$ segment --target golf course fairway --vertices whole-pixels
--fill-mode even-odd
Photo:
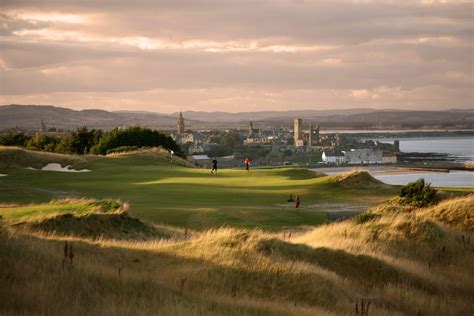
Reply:
[[[131,215],[150,222],[199,230],[227,225],[246,228],[257,227],[267,230],[278,230],[296,226],[321,224],[327,220],[328,212],[341,211],[361,211],[396,194],[396,189],[390,186],[375,183],[359,183],[350,189],[330,177],[303,169],[278,168],[274,169],[255,169],[248,172],[244,170],[219,170],[217,174],[211,174],[208,169],[183,166],[184,162],[177,158],[172,164],[169,158],[158,155],[138,153],[108,157],[89,156],[81,159],[80,163],[87,166],[92,172],[76,173],[34,170],[27,169],[35,164],[35,160],[44,159],[43,153],[35,153],[18,149],[5,148],[0,151],[0,155],[5,155],[8,150],[14,157],[8,162],[4,158],[1,173],[8,175],[0,178],[0,203],[28,203],[45,202],[59,198],[106,198],[119,199],[129,203]],[[73,163],[71,156],[50,154],[49,158],[42,163]],[[302,205],[296,209],[294,203],[287,202],[290,194],[301,196]],[[66,162],[62,159],[72,160]]]

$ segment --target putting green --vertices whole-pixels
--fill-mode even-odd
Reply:
[[[9,175],[0,178],[0,202],[21,204],[48,201],[55,198],[76,197],[121,199],[130,203],[130,214],[155,223],[199,229],[203,229],[225,225],[244,227],[257,227],[270,230],[277,230],[295,226],[320,224],[327,220],[327,210],[336,211],[329,206],[333,203],[342,211],[353,208],[359,204],[362,209],[369,205],[379,202],[395,194],[396,189],[390,187],[349,189],[332,182],[330,177],[318,177],[315,173],[301,169],[261,169],[248,172],[244,170],[221,170],[216,174],[211,174],[208,169],[190,168],[170,164],[168,159],[136,155],[113,157],[87,157],[91,164],[92,171],[87,173],[66,173],[50,171],[29,170],[25,168],[1,167],[0,172]],[[286,202],[290,193],[301,196],[302,204],[297,210],[292,203]]]

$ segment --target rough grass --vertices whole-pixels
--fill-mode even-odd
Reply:
[[[474,196],[472,194],[466,197],[461,197],[454,199],[444,201],[423,211],[423,215],[447,225],[466,231],[474,232]]]
[[[168,234],[127,214],[128,205],[124,202],[109,199],[103,200],[81,199],[67,199],[65,200],[54,200],[50,202],[37,205],[13,206],[0,208],[0,214],[5,221],[17,229],[21,229],[31,233],[48,234],[96,239],[100,238],[142,240],[170,237]]]
[[[26,150],[18,147],[12,147],[0,146],[0,167],[5,168],[17,167],[22,168],[26,168],[31,167],[36,169],[40,169],[50,163],[59,163],[63,167],[69,165],[74,169],[83,169],[90,166],[90,162],[79,155],[70,155]]]
[[[337,175],[333,177],[334,182],[346,188],[358,188],[381,187],[387,186],[387,185],[371,176],[367,171],[357,170],[358,171],[353,171],[345,174]]]
[[[113,314],[122,315],[151,314],[174,315],[322,315],[328,314],[341,315],[354,313],[356,302],[370,302],[369,315],[467,315],[474,309],[472,298],[474,294],[474,246],[470,242],[471,233],[461,231],[440,222],[431,222],[428,209],[413,209],[408,212],[377,212],[378,216],[362,221],[351,220],[325,225],[303,232],[270,233],[258,230],[223,228],[199,232],[189,232],[178,239],[142,241],[101,238],[97,240],[37,233],[30,235],[24,231],[12,228],[10,220],[4,220],[0,233],[0,298],[0,314],[49,314],[56,315]],[[74,244],[74,263],[64,259],[64,240]],[[462,200],[451,200],[452,204],[466,205]]]
[[[107,157],[146,157],[162,161],[163,162],[172,164],[180,166],[191,167],[191,168],[196,167],[192,163],[182,158],[175,155],[170,155],[170,153],[167,149],[160,147],[154,147],[152,148],[140,148],[136,150],[125,152],[108,154]]]

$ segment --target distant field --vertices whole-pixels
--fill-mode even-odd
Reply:
[[[328,211],[364,210],[369,206],[393,196],[396,192],[395,188],[388,186],[372,186],[368,189],[362,184],[349,190],[339,183],[335,183],[332,177],[325,177],[303,169],[261,169],[248,172],[241,170],[221,170],[215,175],[210,174],[210,170],[180,166],[160,156],[133,154],[126,156],[104,157],[77,157],[28,152],[2,148],[0,152],[0,172],[9,176],[0,177],[0,203],[21,203],[45,202],[55,198],[73,197],[102,198],[114,198],[126,201],[130,204],[130,214],[151,222],[195,229],[203,229],[225,225],[241,227],[258,227],[269,230],[274,230],[303,225],[316,225],[326,221]],[[32,165],[39,168],[37,161],[41,160],[42,164],[53,162],[61,163],[65,159],[63,166],[77,161],[80,166],[86,166],[93,172],[83,173],[66,173],[25,169]],[[302,206],[298,209],[286,201],[290,193],[301,196]]]

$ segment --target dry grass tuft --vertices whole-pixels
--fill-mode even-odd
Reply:
[[[246,229],[222,228],[199,233],[185,229],[176,233],[176,239],[139,241],[102,238],[96,240],[47,234],[30,235],[26,232],[12,229],[8,221],[4,221],[0,231],[0,296],[0,314],[57,314],[80,315],[86,314],[231,315],[264,315],[268,314],[301,315],[401,315],[465,315],[474,311],[474,245],[470,242],[472,234],[440,221],[432,222],[433,208],[391,212],[387,209],[380,208],[365,220],[351,220],[320,226],[306,232],[294,233],[292,237]],[[471,204],[462,199],[445,202],[454,209]],[[67,269],[61,269],[61,265],[71,266]]]

